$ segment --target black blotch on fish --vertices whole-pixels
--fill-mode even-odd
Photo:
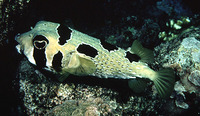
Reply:
[[[53,59],[52,64],[53,69],[58,72],[61,71],[61,67],[62,69],[61,64],[63,63],[61,63],[63,56],[61,52],[59,51],[58,53],[54,55]]]
[[[86,55],[94,58],[98,53],[97,50],[89,45],[83,44],[82,44],[78,46],[77,51],[80,53],[82,53]]]
[[[130,52],[126,52],[126,56],[124,57],[129,58],[127,59],[131,62],[134,61],[138,62],[141,58],[137,55],[135,54],[131,54]]]
[[[101,43],[102,46],[109,51],[113,50],[117,50],[118,48],[115,46],[106,42],[104,41],[106,40],[100,39]]]
[[[72,32],[68,27],[64,25],[60,25],[58,28],[58,33],[60,37],[59,39],[59,43],[60,45],[64,45],[67,41],[68,40],[70,39],[71,32]]]
[[[33,56],[35,60],[36,64],[36,65],[38,68],[42,68],[46,67],[46,62],[45,49],[38,49],[34,47]]]

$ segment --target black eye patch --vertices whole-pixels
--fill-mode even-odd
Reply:
[[[46,38],[46,37],[41,35],[37,35],[33,40],[34,49],[33,54],[34,59],[36,63],[36,66],[40,68],[46,67],[46,58],[45,51],[45,47],[49,42]]]
[[[59,39],[59,43],[60,45],[64,45],[67,41],[68,40],[70,39],[71,33],[72,32],[68,27],[64,25],[60,25],[58,28],[58,33],[60,37]]]
[[[129,58],[127,59],[131,62],[134,61],[138,62],[141,58],[135,54],[131,54],[130,52],[126,52],[126,56],[124,57]]]
[[[46,67],[46,60],[45,49],[40,50],[36,48],[34,48],[33,56],[36,63],[36,66],[40,68]]]
[[[54,55],[53,59],[52,64],[53,69],[58,72],[61,71],[62,66],[61,68],[62,62],[62,60],[63,56],[61,52],[59,51],[58,53]]]
[[[80,53],[82,53],[86,55],[94,58],[97,54],[98,56],[98,51],[94,48],[89,45],[83,44],[82,44],[78,46],[77,51]]]
[[[101,43],[102,46],[109,51],[113,50],[117,50],[118,48],[115,46],[106,42],[104,41],[106,40],[100,39]]]

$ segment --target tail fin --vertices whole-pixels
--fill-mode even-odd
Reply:
[[[159,95],[163,98],[166,98],[170,96],[174,88],[175,80],[175,76],[173,70],[170,68],[165,68],[167,69],[163,69],[157,72],[158,76],[152,80],[154,83]]]

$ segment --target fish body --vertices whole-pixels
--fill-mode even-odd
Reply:
[[[16,41],[19,43],[16,47],[19,53],[23,53],[31,63],[39,67],[39,68],[43,68],[56,73],[62,75],[62,77],[66,77],[70,74],[81,76],[86,75],[96,76],[102,78],[108,78],[129,79],[129,85],[132,90],[136,92],[141,92],[146,85],[146,79],[152,80],[155,84],[159,94],[163,97],[168,97],[171,93],[173,89],[174,83],[174,75],[172,69],[165,69],[157,72],[148,67],[146,63],[153,61],[153,52],[143,47],[138,41],[134,41],[132,46],[126,50],[113,46],[101,40],[80,32],[69,27],[66,27],[56,23],[44,21],[39,21],[33,29],[23,34],[16,36]],[[139,62],[133,61],[134,54],[138,55],[141,59]]]

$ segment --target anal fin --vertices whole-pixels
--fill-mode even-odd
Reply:
[[[140,93],[144,91],[147,85],[147,82],[143,79],[138,78],[130,80],[128,82],[129,87],[136,93]]]

